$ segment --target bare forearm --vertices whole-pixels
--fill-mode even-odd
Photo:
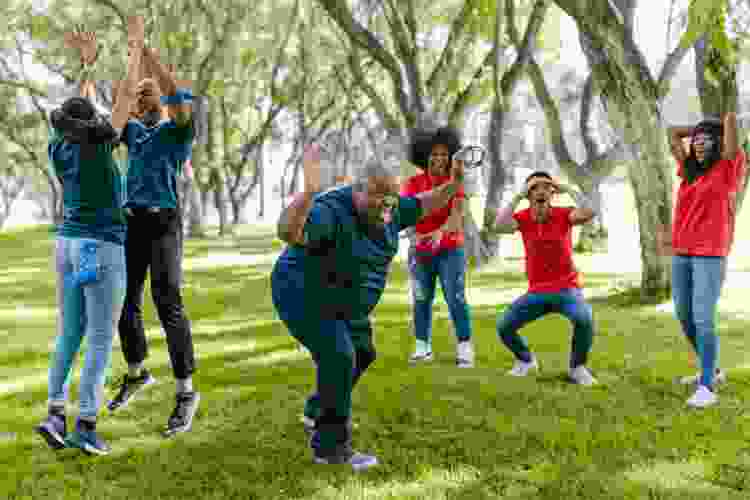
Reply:
[[[137,50],[130,50],[128,58],[128,67],[126,79],[119,85],[117,97],[112,115],[112,125],[117,130],[122,130],[129,119],[129,113],[131,104],[135,99],[135,90],[140,74],[140,68],[142,56],[141,52]]]
[[[177,91],[177,84],[175,78],[159,60],[155,53],[151,49],[146,49],[144,52],[144,60],[153,74],[160,88],[165,95],[169,96],[174,95]]]
[[[590,211],[595,214],[598,213],[591,198],[585,195],[585,194],[574,189],[566,189],[565,192],[570,195],[575,202],[578,209]]]
[[[733,113],[727,113],[724,120],[724,145],[725,157],[729,159],[733,159],[735,158],[740,147],[739,144],[736,118],[736,114],[732,112]]]
[[[452,180],[430,191],[420,193],[416,196],[420,201],[423,214],[428,215],[434,211],[444,207],[458,191],[459,183],[454,180]]]
[[[288,243],[295,243],[300,244],[304,242],[304,226],[313,204],[313,194],[303,192],[296,194],[290,204],[281,213],[277,226],[277,232],[279,239]]]

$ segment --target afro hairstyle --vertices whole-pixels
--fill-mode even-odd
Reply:
[[[428,130],[422,129],[413,131],[412,135],[412,139],[409,151],[409,158],[410,162],[420,169],[425,170],[429,164],[429,160],[433,147],[437,145],[444,145],[448,147],[450,157],[460,150],[461,146],[461,137],[459,132],[455,129],[451,127],[442,127],[435,130]]]

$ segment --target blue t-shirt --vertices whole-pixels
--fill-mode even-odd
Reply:
[[[173,119],[165,120],[150,128],[139,121],[130,119],[122,132],[121,141],[128,146],[127,173],[127,200],[125,206],[129,208],[142,207],[176,208],[178,199],[177,190],[177,178],[185,161],[190,157],[194,133],[192,121],[184,127],[179,127]],[[170,104],[180,104],[191,101],[192,95],[186,89],[178,89],[177,94],[162,100]]]
[[[378,303],[383,293],[390,264],[398,250],[399,232],[416,224],[422,214],[420,201],[413,197],[400,197],[398,207],[394,212],[391,222],[385,226],[384,237],[372,239],[368,236],[365,225],[358,220],[353,201],[353,186],[345,186],[322,193],[316,197],[305,226],[307,244],[303,246],[290,245],[282,253],[277,263],[277,268],[286,272],[301,272],[304,276],[303,301],[308,317],[316,316],[322,319],[354,319],[366,317]]]
[[[50,138],[48,148],[48,155],[56,176],[61,181],[63,192],[63,220],[57,229],[57,235],[76,238],[90,238],[122,245],[125,239],[126,223],[122,207],[123,197],[121,174],[113,156],[113,149],[118,145],[112,143],[89,145],[86,153],[87,146],[64,139],[62,133],[50,127]]]

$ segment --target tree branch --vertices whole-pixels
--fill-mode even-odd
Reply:
[[[458,15],[453,19],[446,43],[426,83],[426,87],[434,94],[439,81],[443,80],[443,74],[446,68],[452,67],[455,56],[454,48],[456,42],[460,39],[463,34],[465,26],[469,16],[469,13],[474,6],[475,1],[467,0],[463,5]]]
[[[584,84],[581,99],[581,108],[579,120],[579,126],[585,149],[587,160],[593,159],[597,154],[597,147],[591,131],[590,123],[593,105],[593,73],[589,73]]]

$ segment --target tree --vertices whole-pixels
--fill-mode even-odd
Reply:
[[[446,2],[437,9],[434,3],[421,0],[368,2],[359,2],[356,16],[345,0],[317,0],[348,39],[349,65],[356,82],[370,101],[384,127],[402,143],[408,142],[411,131],[437,119],[459,129],[463,128],[467,114],[471,107],[484,102],[495,93],[501,95],[500,101],[509,96],[522,72],[517,68],[524,62],[525,52],[520,51],[517,62],[507,73],[499,70],[507,41],[498,35],[500,11],[493,2],[470,0],[463,2]],[[535,0],[529,16],[525,39],[532,40],[536,38],[550,2],[546,0]],[[494,151],[491,155],[493,173],[487,205],[498,205],[504,178],[499,154]],[[495,253],[479,237],[478,229],[469,214],[465,228],[470,247],[480,249],[480,258]],[[491,147],[501,141],[502,122],[497,118],[505,107],[504,102],[495,105],[495,126],[490,142]],[[449,28],[444,44],[434,40],[436,28],[441,25]],[[514,25],[514,16],[507,19],[509,25]],[[494,74],[485,70],[490,67],[496,68]]]
[[[668,56],[657,78],[652,74],[641,51],[634,40],[633,29],[636,0],[614,0],[603,2],[596,0],[555,0],[558,6],[576,21],[583,47],[591,68],[596,89],[606,99],[608,115],[613,126],[623,131],[625,141],[636,149],[636,161],[629,163],[629,179],[635,196],[639,222],[642,267],[641,298],[645,301],[660,300],[668,296],[671,289],[669,261],[658,250],[657,234],[671,225],[672,203],[672,176],[673,169],[663,122],[659,109],[659,102],[668,90],[668,82],[688,50],[681,45]]]

